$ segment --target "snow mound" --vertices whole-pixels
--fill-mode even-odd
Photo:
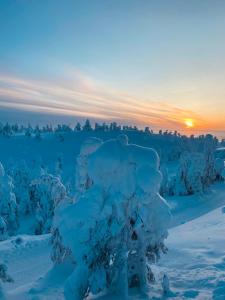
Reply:
[[[83,299],[87,293],[97,294],[109,288],[125,296],[130,288],[136,287],[143,291],[147,288],[151,270],[149,264],[158,257],[165,250],[164,240],[167,236],[167,229],[170,218],[169,208],[165,201],[158,193],[162,177],[159,168],[159,159],[155,150],[127,143],[129,138],[120,135],[117,139],[109,140],[103,143],[95,140],[88,142],[81,149],[81,155],[85,154],[85,166],[86,174],[83,178],[82,187],[74,204],[59,206],[56,213],[54,224],[62,238],[63,247],[69,248],[76,263],[74,271],[67,281],[65,288],[65,299]],[[96,148],[93,153],[93,143]]]

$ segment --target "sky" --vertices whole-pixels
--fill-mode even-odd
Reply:
[[[196,132],[206,132],[225,133],[225,0],[219,0],[100,0],[0,0],[0,120],[9,122],[30,123],[62,122],[71,123],[88,118],[94,121],[103,122],[117,121],[119,123],[137,125],[141,127],[148,126],[155,130],[162,129]],[[193,127],[187,128],[187,118],[192,120]]]

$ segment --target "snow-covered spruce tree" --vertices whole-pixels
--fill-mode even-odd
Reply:
[[[13,133],[11,125],[8,123],[6,123],[3,128],[2,133],[4,136],[8,137],[12,136]]]
[[[10,283],[14,282],[14,281],[10,275],[8,275],[7,270],[7,266],[5,264],[1,263],[0,266],[0,279],[2,283],[6,283],[6,282]],[[2,284],[0,282],[0,299],[6,299],[6,297],[3,290]]]
[[[50,232],[52,224],[52,220],[54,215],[54,210],[58,203],[62,201],[66,198],[66,190],[64,186],[61,182],[59,178],[46,173],[31,182],[29,191],[31,204],[36,220],[35,230],[35,234],[41,234]]]
[[[90,121],[88,119],[84,122],[86,123],[84,124],[82,129],[84,130],[82,131],[91,131],[92,129]]]
[[[30,168],[30,181],[31,181],[38,178],[42,175],[46,174],[46,168],[43,163],[41,158],[40,157],[36,157],[36,158],[32,160]]]
[[[2,216],[0,216],[0,241],[6,240],[8,236],[7,227],[6,223]]]
[[[89,177],[87,172],[88,156],[96,150],[102,143],[101,139],[93,138],[89,138],[81,145],[80,153],[77,158],[76,171],[76,198],[80,196],[86,190],[93,184]],[[52,229],[52,247],[51,258],[55,265],[67,261],[75,262],[74,261],[71,250],[63,245],[62,238],[57,227]],[[70,201],[67,197],[67,204]]]
[[[54,228],[53,226],[52,230],[51,245],[52,243],[51,259],[55,266],[56,265],[61,264],[66,262],[70,262],[73,264],[75,264],[75,262],[73,258],[71,249],[68,247],[66,247],[63,245],[62,238],[59,232],[58,228]]]
[[[215,169],[214,164],[215,166],[215,160],[214,153],[216,148],[217,142],[217,140],[211,135],[209,134],[205,136],[204,141],[204,154],[205,166],[203,179],[203,183],[204,187],[207,187],[214,182],[216,178]]]
[[[81,124],[78,122],[74,128],[74,131],[80,132],[82,129]]]
[[[39,140],[41,139],[41,131],[38,125],[37,125],[34,130],[35,138]]]
[[[30,137],[31,137],[32,133],[33,133],[33,129],[31,125],[29,123],[28,126],[25,130],[25,136]]]
[[[18,210],[19,218],[33,213],[33,212],[36,208],[37,207],[33,206],[32,199],[30,199],[30,185],[33,180],[40,177],[44,173],[44,169],[42,168],[40,159],[36,158],[38,159],[32,161],[31,166],[30,164],[29,168],[25,161],[20,161],[16,164],[14,163],[10,171],[10,175],[12,178],[14,188],[13,190],[15,194],[17,203],[18,205]]]
[[[162,180],[160,189],[160,193],[163,197],[164,196],[169,194],[169,181],[168,170],[165,164],[164,164],[160,166],[160,171],[162,175]]]
[[[59,155],[57,158],[57,160],[55,166],[55,175],[59,177],[60,179],[62,178],[63,166],[63,155]]]
[[[8,234],[11,235],[15,234],[16,231],[18,227],[18,212],[16,198],[14,193],[13,192],[13,186],[11,177],[8,176],[5,172],[3,165],[0,162],[0,215],[3,219],[6,225]]]
[[[185,195],[189,195],[201,192],[204,190],[204,185],[203,181],[205,166],[204,156],[200,153],[192,153],[184,152],[181,156],[179,164],[179,167],[178,172],[176,176],[172,194]]]
[[[97,150],[88,156],[87,173],[92,183],[80,195],[75,203],[65,206],[59,206],[54,219],[54,225],[59,231],[64,247],[69,248],[76,263],[73,274],[67,279],[65,287],[65,297],[69,300],[82,300],[90,293],[97,294],[102,291],[115,292],[126,298],[130,289],[135,288],[139,289],[140,293],[148,291],[148,281],[152,281],[151,263],[159,257],[161,252],[165,252],[164,240],[167,235],[167,228],[170,217],[169,209],[165,201],[158,193],[160,187],[161,177],[159,170],[159,161],[157,153],[152,149],[137,146],[128,143],[127,137],[123,135],[116,140],[110,140],[100,145]]]
[[[18,205],[18,209],[19,215],[26,215],[30,213],[31,211],[31,207],[29,195],[29,187],[31,179],[30,177],[31,177],[30,171],[25,161],[20,161],[17,165],[16,164],[12,170],[12,178],[14,187],[14,191]]]
[[[216,158],[214,164],[215,171],[215,175],[217,180],[224,180],[223,175],[225,171],[225,163],[223,159],[221,158]]]
[[[90,137],[81,145],[80,152],[76,160],[76,179],[75,177],[76,183],[76,190],[77,196],[84,192],[86,190],[91,186],[92,182],[88,174],[88,170],[87,168],[88,162],[88,158],[90,154],[97,150],[98,147],[102,144],[102,140],[95,138]]]

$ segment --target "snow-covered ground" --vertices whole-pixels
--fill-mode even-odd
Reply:
[[[50,252],[50,235],[33,236],[25,235],[20,235],[7,240],[0,243],[0,260],[6,262],[8,266],[8,271],[15,282],[11,283],[5,283],[4,286],[7,295],[6,299],[33,299],[26,295],[33,285],[39,278],[45,274],[47,270],[51,267],[51,261],[49,256]]]
[[[164,256],[154,268],[156,272],[157,282],[152,288],[151,295],[154,299],[167,299],[165,298],[178,299],[225,300],[225,237],[224,233],[225,227],[225,211],[223,208],[225,204],[225,184],[219,184],[211,188],[213,189],[204,196],[182,197],[178,197],[168,200],[172,207],[174,215],[173,226],[169,231],[169,236],[166,243],[168,248],[168,254]],[[23,300],[30,299],[34,300],[43,299],[64,299],[63,294],[63,286],[64,278],[60,274],[61,269],[57,272],[59,276],[52,277],[50,272],[46,278],[45,274],[51,269],[49,235],[35,236],[21,235],[0,243],[0,259],[6,261],[9,269],[9,273],[13,278],[15,282],[4,284],[7,295],[6,299],[18,299]],[[167,296],[162,296],[162,289],[159,284],[165,272],[169,276],[171,291]],[[45,285],[45,289],[41,289],[43,280],[49,284],[47,290]],[[133,296],[132,299],[141,299]],[[64,272],[70,272],[70,270],[64,270]],[[41,280],[45,275],[45,279]]]
[[[2,262],[9,268],[7,273],[14,279],[13,283],[4,283],[4,273],[0,275],[7,300],[17,300],[64,299],[64,283],[75,270],[79,270],[79,261],[75,255],[79,252],[82,241],[72,247],[80,234],[88,246],[90,242],[83,234],[80,228],[79,217],[86,221],[93,217],[93,232],[98,232],[97,228],[102,228],[101,215],[97,208],[107,208],[107,202],[114,210],[108,214],[114,222],[118,216],[118,224],[122,224],[119,219],[124,207],[129,207],[125,220],[132,216],[133,225],[141,219],[142,224],[147,211],[152,215],[144,224],[151,229],[145,232],[157,232],[162,235],[156,238],[159,247],[165,239],[161,225],[167,227],[165,215],[154,206],[157,202],[155,197],[152,198],[153,207],[147,207],[144,200],[155,194],[168,211],[168,207],[157,193],[160,187],[160,192],[167,200],[173,216],[166,245],[169,250],[152,269],[157,278],[149,293],[148,299],[210,299],[214,300],[225,299],[225,240],[223,231],[225,227],[225,188],[223,172],[225,168],[223,159],[215,159],[215,142],[213,137],[185,138],[170,134],[150,134],[133,130],[126,131],[126,137],[118,131],[85,131],[48,134],[42,134],[41,138],[22,136],[0,137],[0,158],[1,164],[0,201],[1,206],[0,223],[0,237],[7,240],[0,242],[0,273],[5,271]],[[54,223],[54,267],[50,259],[51,243],[50,227]],[[171,290],[165,295],[161,284],[164,273],[168,275]],[[156,148],[161,160],[160,169],[164,179],[160,186],[160,178],[158,156],[148,148]],[[132,194],[134,206],[118,206],[121,201],[127,201]],[[97,299],[108,300],[125,300],[120,296],[102,296]],[[91,283],[97,293],[105,288],[96,289],[96,281],[92,280],[88,287],[91,295]],[[131,300],[145,299],[132,291]],[[74,296],[73,286],[79,290],[73,280],[72,287],[72,300]],[[62,258],[63,264],[56,265],[57,258]],[[112,234],[112,241],[119,241],[119,237]],[[95,279],[105,280],[101,273]],[[99,237],[99,241],[105,241],[105,235]],[[83,216],[80,212],[77,203],[81,205]],[[144,236],[142,245],[148,240]],[[116,206],[111,203],[117,198]],[[63,214],[63,206],[66,213],[71,212],[71,214]],[[143,201],[143,211],[139,210]],[[96,227],[96,217],[100,225]],[[153,250],[157,244],[152,242]],[[60,202],[62,210],[57,208]],[[82,249],[81,258],[85,257]],[[63,259],[68,255],[70,260]],[[77,279],[81,274],[77,271]],[[141,218],[136,218],[139,212]],[[153,218],[155,212],[158,218]],[[121,237],[122,245],[125,239]],[[101,187],[101,194],[97,193]],[[78,201],[84,198],[85,202]],[[139,259],[136,265],[141,264]],[[35,233],[43,235],[30,235]]]
[[[223,231],[225,227],[225,215],[222,208],[218,208],[204,215],[185,224],[176,227],[170,230],[170,234],[167,243],[169,250],[167,255],[159,262],[158,271],[167,274],[170,279],[171,287],[171,296],[175,299],[187,299],[192,298],[205,300],[209,299],[220,300],[225,299],[225,240]]]

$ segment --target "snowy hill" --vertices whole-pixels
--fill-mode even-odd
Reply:
[[[7,299],[15,300],[66,299],[86,299],[123,300],[128,293],[131,299],[150,299],[162,299],[170,297],[177,299],[225,299],[223,282],[225,266],[223,230],[224,226],[225,187],[224,180],[225,169],[224,160],[215,156],[218,141],[213,136],[187,137],[166,132],[158,134],[135,130],[115,130],[108,131],[88,130],[45,133],[38,137],[24,135],[0,136],[0,276]],[[106,296],[101,294],[105,290],[111,291]],[[170,209],[173,217],[170,223]],[[119,293],[113,296],[112,290]],[[169,238],[166,239],[169,226]],[[167,246],[168,254],[164,255]]]
[[[183,225],[171,229],[167,244],[169,250],[168,255],[163,258],[160,262],[160,271],[167,273],[170,279],[172,294],[175,299],[188,299],[190,298],[210,300],[210,299],[219,300],[225,299],[225,255],[224,251],[225,247],[225,240],[223,232],[225,227],[225,220],[224,207],[215,210]]]
[[[51,266],[51,260],[49,259],[50,253],[50,235],[35,236],[21,235],[7,240],[0,243],[0,260],[5,262],[8,266],[9,273],[10,273],[14,281],[13,283],[5,283],[4,286],[6,290],[6,299],[30,299],[27,293],[36,281],[37,280],[46,273],[46,272]]]
[[[171,292],[168,296],[178,300],[185,299],[189,299],[220,300],[225,299],[225,256],[224,252],[225,246],[225,240],[223,232],[225,227],[225,217],[223,205],[204,215],[199,208],[195,208],[195,214],[203,215],[169,230],[169,237],[166,243],[169,250],[167,255],[164,256],[154,268],[157,274],[158,283],[152,286],[152,296],[156,299],[164,299],[162,295],[162,289],[159,283],[164,273],[168,275],[170,282]],[[6,284],[7,299],[15,300],[20,299],[47,299],[51,300],[60,299],[64,299],[62,291],[63,278],[59,279],[58,277],[52,278],[48,274],[49,289],[41,290],[41,285],[37,284],[37,279],[43,277],[51,267],[51,263],[49,259],[50,252],[49,235],[42,236],[23,236],[15,237],[0,243],[0,258],[8,261],[9,272],[16,282]],[[223,193],[223,202],[225,205],[225,186],[221,188],[221,198]],[[180,218],[179,214],[175,212],[174,219]],[[186,219],[190,217],[189,212],[187,212]],[[142,299],[135,296],[131,299]],[[30,290],[33,286],[37,289]],[[185,210],[183,214],[185,217]]]

